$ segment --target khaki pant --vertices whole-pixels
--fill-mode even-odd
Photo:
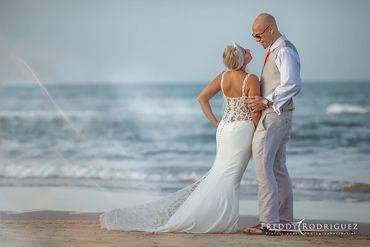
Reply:
[[[280,116],[274,112],[272,108],[268,108],[262,112],[261,118],[254,134],[252,145],[253,158],[255,170],[256,179],[258,186],[258,199],[260,222],[268,223],[289,222],[293,221],[293,197],[291,181],[286,166],[286,145],[290,138],[292,126],[292,111],[281,112]]]

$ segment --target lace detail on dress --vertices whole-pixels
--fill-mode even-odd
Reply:
[[[247,103],[248,98],[245,94],[245,84],[249,76],[249,74],[247,74],[247,75],[243,81],[242,92],[242,96],[240,97],[227,97],[224,92],[223,87],[224,73],[222,74],[221,83],[221,89],[223,93],[223,95],[225,99],[225,108],[224,113],[222,118],[225,123],[237,121],[241,121],[252,120],[251,113]]]
[[[101,227],[109,230],[113,230],[117,229],[122,230],[128,230],[155,231],[166,224],[170,218],[184,202],[189,196],[206,177],[209,172],[197,181],[190,185],[176,192],[162,198],[156,201],[126,208],[115,209],[99,215]]]

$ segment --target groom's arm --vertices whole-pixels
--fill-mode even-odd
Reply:
[[[273,105],[272,106],[275,111],[279,114],[282,106],[289,100],[300,92],[301,87],[300,66],[300,62],[299,55],[295,51],[288,47],[283,47],[279,52],[275,62],[280,72],[281,84],[269,95],[265,98],[269,101],[269,106]]]

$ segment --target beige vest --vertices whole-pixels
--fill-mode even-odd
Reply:
[[[266,64],[263,68],[261,78],[261,94],[264,98],[265,97],[272,93],[275,89],[275,88],[281,84],[280,77],[280,72],[277,67],[275,63],[276,58],[279,51],[282,47],[289,47],[298,53],[295,47],[290,41],[286,40],[282,41],[280,45],[271,52]],[[294,108],[293,100],[291,99],[283,105],[280,110],[282,111],[286,111],[293,110]]]

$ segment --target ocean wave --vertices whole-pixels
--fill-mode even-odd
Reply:
[[[127,170],[119,168],[76,166],[67,165],[61,166],[54,166],[16,165],[5,165],[0,168],[0,178],[7,178],[19,180],[26,179],[70,179],[74,180],[87,179],[85,180],[93,179],[103,181],[123,181],[133,183],[138,183],[142,182],[151,183],[161,183],[165,182],[184,183],[191,183],[196,181],[206,174],[207,170],[205,169],[192,170],[184,168],[172,167],[159,167],[148,169],[144,171],[138,170]],[[344,192],[353,193],[370,193],[370,184],[344,181],[337,181],[321,179],[307,178],[292,178],[292,182],[294,190],[315,191]],[[257,186],[255,179],[244,176],[241,182],[244,185],[255,187]]]
[[[34,111],[0,111],[0,119],[10,119],[19,118],[30,119],[34,118],[43,119],[49,119],[64,118],[56,111],[47,111],[38,110]],[[67,111],[64,113],[68,116],[66,117],[77,118],[93,118],[100,117],[101,113],[96,111],[92,111],[86,110],[88,111]]]
[[[181,182],[193,182],[200,178],[202,174],[199,174],[195,172],[191,172],[183,171],[185,172],[168,173],[160,172],[160,168],[157,172],[145,172],[134,170],[127,170],[116,168],[97,167],[77,166],[66,165],[58,166],[47,166],[25,165],[5,165],[0,168],[0,177],[7,178],[20,178],[18,179],[27,178],[59,178],[82,179],[121,180],[143,181],[156,182],[164,181]]]
[[[357,105],[341,104],[332,104],[327,107],[326,112],[330,114],[366,114],[370,113],[370,107],[361,106]]]
[[[293,178],[292,180],[293,188],[301,190],[320,191],[344,192],[353,192],[370,193],[370,184],[353,182],[343,181],[339,181],[319,179],[305,178]]]

